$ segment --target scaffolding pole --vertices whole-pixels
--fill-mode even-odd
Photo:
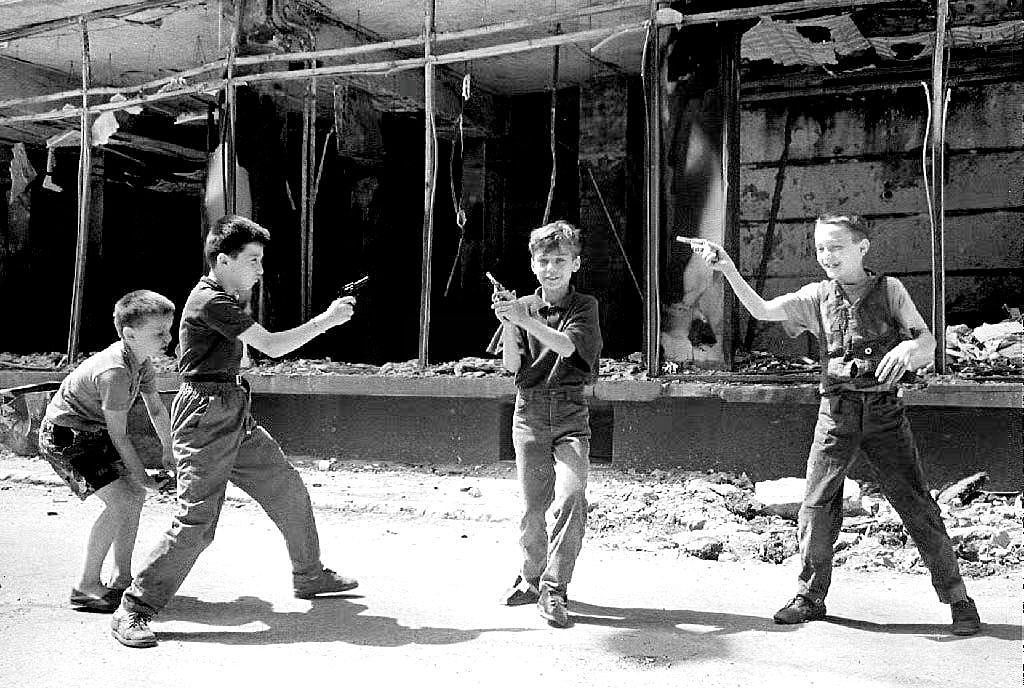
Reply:
[[[646,203],[644,252],[645,260],[645,359],[649,377],[658,377],[661,371],[660,350],[660,293],[661,209],[661,118],[662,100],[660,67],[661,61],[661,49],[657,18],[658,0],[650,0],[650,22],[648,26],[648,43],[644,67],[647,77],[641,88],[647,89],[647,98],[645,156],[645,199]]]
[[[80,125],[80,150],[78,172],[78,183],[77,228],[75,263],[71,310],[67,348],[68,363],[73,363],[78,353],[84,294],[85,270],[88,249],[90,206],[91,148],[91,126],[88,107],[88,91],[91,78],[89,37],[87,23],[84,18],[79,18],[79,24],[81,35],[81,67],[82,99]]]
[[[932,206],[929,210],[933,219],[931,240],[932,248],[932,259],[931,263],[933,295],[932,310],[932,330],[938,344],[935,353],[935,373],[946,374],[945,337],[945,268],[944,253],[944,173],[945,153],[944,149],[946,89],[944,66],[945,35],[948,12],[948,0],[937,0],[935,41],[932,63],[932,75],[931,128],[928,142],[931,165],[931,200]]]
[[[433,246],[433,211],[436,182],[436,145],[434,123],[434,79],[435,65],[432,57],[435,28],[435,0],[424,0],[424,116],[425,128],[424,147],[424,201],[422,243],[420,308],[418,357],[420,367],[425,369],[429,362],[429,344],[432,277],[431,273]]]

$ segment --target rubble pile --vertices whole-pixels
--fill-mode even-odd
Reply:
[[[796,515],[803,488],[803,479],[792,478],[753,484],[747,476],[718,472],[697,472],[672,469],[641,473],[633,471],[611,477],[596,473],[589,489],[590,511],[588,518],[589,534],[605,546],[643,551],[677,550],[683,555],[718,561],[758,560],[777,564],[790,563],[798,553]],[[1004,574],[1024,568],[1024,508],[1020,496],[982,491],[976,475],[940,493],[940,508],[965,574],[976,577]],[[835,565],[857,569],[883,569],[919,573],[927,572],[898,515],[874,486],[849,480],[844,492],[844,516],[841,534],[835,548]]]
[[[66,365],[66,355],[58,352],[35,353],[29,354],[14,354],[0,351],[0,369],[37,370],[56,370]],[[81,359],[84,360],[84,354]]]
[[[499,359],[472,357],[467,357],[457,361],[434,364],[425,369],[421,369],[416,359],[400,363],[387,362],[377,370],[378,374],[386,376],[421,377],[443,376],[448,375],[460,377],[479,378],[506,375]]]
[[[253,365],[246,371],[258,375],[313,376],[336,374],[376,374],[379,370],[378,366],[366,364],[335,362],[328,358],[321,359],[297,359],[271,360]]]
[[[947,327],[946,343],[951,369],[956,377],[980,381],[1014,381],[1024,378],[1024,328],[1020,321],[1011,320],[995,325],[985,325],[972,329],[965,325]],[[434,364],[422,370],[416,359],[379,365],[335,361],[329,358],[267,359],[259,357],[244,372],[259,375],[310,376],[337,375],[377,375],[393,377],[420,377],[449,376],[479,378],[506,375],[498,358],[467,357],[456,361]],[[748,382],[813,382],[819,368],[818,363],[806,357],[784,358],[761,350],[737,356],[733,370],[710,369],[707,363],[695,361],[663,361],[661,372],[666,375],[701,380]],[[58,352],[15,354],[0,352],[0,369],[16,370],[69,371],[89,354],[81,354],[71,366],[64,355]],[[643,354],[635,352],[622,359],[601,358],[598,377],[601,381],[648,380]],[[162,356],[153,361],[158,373],[173,373],[177,369],[174,357]]]
[[[816,373],[820,370],[817,362],[807,357],[800,357],[789,359],[779,357],[769,352],[761,351],[753,351],[744,356],[736,358],[736,372],[743,374],[769,374]]]
[[[1024,377],[1024,325],[1019,318],[993,324],[985,324],[973,329],[964,324],[947,327],[945,338],[946,351],[950,359],[950,368],[960,377],[971,379],[1014,379]]]
[[[604,380],[647,380],[647,375],[644,365],[643,353],[633,352],[624,361],[610,358],[600,358],[598,377]]]

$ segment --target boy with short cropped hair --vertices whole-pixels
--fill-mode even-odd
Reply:
[[[808,330],[818,338],[821,364],[821,404],[807,466],[806,492],[798,517],[801,565],[797,595],[773,616],[776,623],[789,624],[825,618],[825,599],[831,580],[833,550],[842,524],[842,485],[860,449],[876,469],[883,491],[899,515],[929,571],[940,602],[951,605],[954,635],[971,635],[981,629],[980,618],[974,601],[969,597],[937,504],[928,492],[911,429],[902,403],[899,382],[904,375],[931,363],[936,342],[900,280],[866,271],[862,263],[870,245],[867,229],[856,215],[827,215],[817,219],[814,235],[817,260],[828,279],[766,301],[747,284],[721,246],[706,241],[698,251],[714,269],[723,272],[739,299],[756,319],[781,321],[792,336]]]
[[[48,405],[38,434],[41,455],[82,501],[93,494],[104,503],[104,510],[98,515],[90,531],[81,578],[70,594],[71,605],[82,610],[113,613],[131,580],[131,561],[146,489],[156,489],[126,432],[129,411],[140,393],[163,448],[163,465],[172,466],[169,416],[156,387],[156,374],[150,358],[164,352],[169,343],[175,308],[172,302],[158,293],[142,290],[130,292],[116,302],[112,316],[119,340],[85,360],[65,378]],[[110,582],[101,582],[102,568],[109,551],[113,551]]]
[[[321,565],[319,543],[309,492],[273,437],[251,417],[249,384],[238,374],[244,343],[272,357],[282,356],[352,317],[355,300],[351,297],[338,298],[323,312],[300,326],[280,332],[269,332],[247,313],[243,305],[263,273],[262,260],[271,235],[261,226],[241,216],[226,216],[217,222],[206,237],[205,250],[209,271],[192,290],[181,313],[179,370],[182,381],[172,406],[172,437],[178,475],[178,511],[171,526],[125,594],[111,622],[112,636],[128,647],[152,647],[158,642],[148,623],[176,593],[202,551],[212,542],[230,479],[260,504],[282,533],[292,564],[294,595],[302,599],[354,589],[358,583]]]
[[[524,500],[520,542],[524,558],[522,570],[503,600],[506,605],[537,603],[542,617],[557,628],[569,626],[567,590],[584,535],[587,510],[586,491],[590,444],[589,408],[583,396],[583,386],[595,377],[602,343],[597,299],[579,292],[570,283],[570,278],[581,266],[581,231],[565,221],[555,221],[532,231],[529,241],[532,270],[540,285],[533,294],[516,299],[510,294],[496,294],[492,307],[502,326],[503,365],[514,374],[517,390],[512,432],[518,475]],[[549,539],[545,513],[555,503],[555,519]]]

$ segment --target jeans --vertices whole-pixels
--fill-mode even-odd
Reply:
[[[859,448],[876,470],[883,492],[897,512],[931,574],[931,580],[941,602],[948,603],[966,595],[957,560],[937,506],[927,489],[914,440],[901,400],[895,392],[849,392],[826,396],[821,400],[813,443],[808,457],[806,491],[799,513],[799,538],[802,569],[799,575],[799,594],[820,602],[825,598],[831,581],[833,549],[842,525],[843,480],[857,457]]]
[[[169,602],[185,579],[200,554],[213,540],[229,479],[246,492],[265,510],[283,535],[295,576],[311,576],[321,569],[318,535],[308,492],[296,470],[289,464],[277,442],[251,418],[248,389],[231,383],[185,383],[181,385],[172,405],[172,439],[177,468],[178,510],[170,527],[124,595],[126,610],[155,614]]]
[[[523,514],[520,524],[520,543],[524,559],[522,577],[528,581],[539,582],[540,587],[564,592],[571,579],[584,534],[587,512],[586,491],[590,446],[589,410],[580,390],[526,389],[517,394],[513,419],[512,436],[523,499]],[[546,515],[552,505],[554,522],[549,535]]]

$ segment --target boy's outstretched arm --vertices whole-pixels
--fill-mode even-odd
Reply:
[[[766,301],[743,279],[733,261],[722,247],[713,241],[701,240],[694,248],[695,255],[700,255],[712,269],[721,272],[733,289],[737,297],[754,318],[761,320],[776,321],[788,320],[784,307],[785,300],[781,297]]]
[[[325,311],[299,326],[278,332],[270,332],[256,322],[238,336],[239,340],[274,358],[282,356],[293,351],[326,331],[351,319],[354,311],[355,297],[347,296],[333,301]]]
[[[104,408],[104,415],[107,426],[107,431],[112,443],[123,461],[129,473],[129,479],[144,488],[155,491],[159,488],[156,483],[147,473],[136,451],[127,434],[127,425],[128,411],[109,411]]]
[[[170,421],[168,412],[161,399],[159,392],[144,393],[141,395],[151,421],[161,443],[162,449],[162,457],[161,461],[165,469],[176,474],[176,462],[173,457],[170,429]]]

